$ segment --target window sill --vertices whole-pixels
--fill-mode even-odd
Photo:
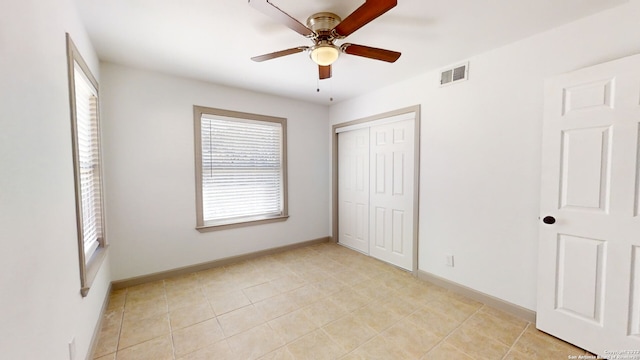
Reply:
[[[81,293],[82,297],[86,297],[95,278],[100,268],[106,257],[108,245],[103,247],[99,247],[94,254],[93,257],[85,267],[84,278],[82,281]]]
[[[249,226],[259,225],[276,222],[286,221],[289,216],[287,215],[279,215],[276,216],[252,218],[238,219],[234,219],[223,221],[210,222],[196,227],[199,232],[207,232],[221,230],[244,227]]]

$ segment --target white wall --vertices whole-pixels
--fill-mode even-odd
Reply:
[[[329,200],[328,164],[329,141],[325,134],[329,116],[327,107],[181,78],[158,74],[107,63],[101,65],[103,105],[102,109],[105,152],[109,230],[113,279],[119,280],[314,239],[329,236]],[[196,232],[193,105],[198,105],[287,118],[288,140],[289,219],[284,222],[204,233]]]
[[[633,0],[624,5],[492,51],[470,58],[470,79],[466,82],[442,88],[438,86],[439,72],[431,72],[332,106],[330,110],[331,123],[335,124],[417,104],[422,107],[419,260],[419,269],[530,309],[535,309],[536,290],[541,128],[543,101],[543,82],[546,77],[640,52],[640,1]],[[455,267],[446,267],[444,259],[447,252],[455,255]]]
[[[65,32],[69,32],[94,74],[98,78],[98,62],[84,29],[77,16],[71,0],[40,1],[32,0],[4,0],[0,12],[0,287],[0,357],[4,359],[69,359],[68,344],[74,336],[76,340],[77,359],[83,359],[86,355],[110,281],[108,259],[100,270],[87,298],[81,298],[76,229],[75,200],[68,90]]]

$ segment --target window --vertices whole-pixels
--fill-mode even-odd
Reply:
[[[70,97],[73,158],[75,180],[78,245],[80,262],[81,294],[86,296],[98,270],[104,258],[106,244],[104,234],[103,206],[101,179],[100,136],[99,121],[99,107],[98,84],[67,33],[68,70]]]
[[[194,114],[196,169],[197,228],[202,231],[285,220],[288,216],[287,209],[286,134],[286,119],[217,109],[194,106]]]

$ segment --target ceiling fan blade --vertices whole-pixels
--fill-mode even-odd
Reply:
[[[354,55],[387,62],[393,63],[401,56],[400,52],[371,47],[347,43],[341,46],[341,50],[347,54]]]
[[[310,47],[298,47],[266,54],[258,56],[252,57],[251,60],[258,62],[260,62],[276,58],[293,54],[305,51]]]
[[[332,72],[331,65],[325,66],[319,65],[319,78],[320,80],[324,79],[331,78],[332,74]]]
[[[346,37],[373,20],[391,9],[397,5],[397,0],[365,0],[365,3],[348,16],[334,28],[335,32],[341,37]]]
[[[312,37],[316,35],[313,31],[274,5],[268,0],[249,0],[249,4],[256,9],[285,25],[291,29],[306,37]]]

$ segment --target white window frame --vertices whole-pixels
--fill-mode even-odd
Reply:
[[[220,230],[224,229],[282,221],[285,221],[288,217],[287,165],[287,135],[286,119],[282,118],[199,106],[194,106],[194,115],[196,187],[196,211],[197,221],[196,230],[203,231]],[[278,213],[242,216],[230,218],[211,220],[205,219],[205,212],[203,200],[203,159],[202,122],[203,118],[218,119],[226,121],[235,121],[248,123],[263,122],[271,124],[279,124],[281,131],[280,161],[281,191],[280,208]]]
[[[76,200],[77,233],[81,288],[80,292],[83,297],[87,296],[89,290],[106,255],[107,241],[106,243],[103,199],[99,107],[99,85],[67,32],[66,36],[67,48],[68,71],[73,160]],[[87,135],[85,131],[79,131],[78,104],[76,97],[76,81],[84,81],[83,86],[88,87],[93,99],[89,100],[91,110],[89,132],[95,132],[95,136]],[[90,158],[92,158],[89,164],[91,178],[89,196],[83,194],[83,188],[87,192],[87,188],[82,186],[83,165],[85,169],[84,175],[86,176],[86,162],[80,154],[81,143],[91,142]],[[90,236],[93,240],[85,239],[85,233],[94,233]],[[75,76],[77,71],[79,76]]]

